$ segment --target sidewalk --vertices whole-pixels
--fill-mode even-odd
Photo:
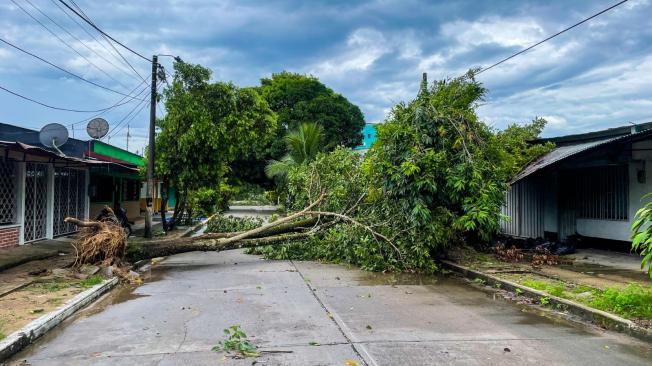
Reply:
[[[0,249],[0,272],[13,267],[32,261],[44,259],[58,256],[59,253],[70,254],[74,253],[74,249],[70,244],[73,238],[63,237],[52,240],[45,240],[23,245],[17,247]]]

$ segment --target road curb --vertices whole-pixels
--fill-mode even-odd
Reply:
[[[6,338],[0,342],[0,362],[2,362],[25,347],[50,330],[59,324],[67,318],[93,301],[117,285],[119,281],[118,278],[114,277],[79,294],[67,302],[64,306],[33,321],[21,329],[11,334]]]
[[[637,325],[633,322],[629,320],[607,312],[591,308],[573,301],[554,296],[542,291],[531,288],[482,272],[448,261],[442,261],[445,267],[472,280],[479,278],[483,280],[488,285],[493,287],[497,284],[501,284],[499,288],[514,292],[517,288],[522,292],[521,295],[537,300],[543,297],[549,298],[549,304],[557,308],[604,328],[615,331],[627,334],[637,338],[648,342],[652,342],[652,331],[646,329]]]

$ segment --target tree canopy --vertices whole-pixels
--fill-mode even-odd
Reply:
[[[156,175],[175,187],[179,195],[178,206],[183,207],[190,192],[203,188],[218,187],[229,168],[229,164],[239,156],[247,154],[260,154],[272,139],[276,129],[276,115],[254,88],[239,88],[231,83],[210,82],[211,71],[207,68],[177,60],[174,65],[175,74],[172,83],[163,91],[167,115],[158,121],[160,132],[156,139]]]
[[[364,126],[364,117],[359,108],[350,102],[344,97],[326,86],[314,77],[284,71],[280,73],[273,74],[271,78],[265,78],[261,80],[261,93],[271,107],[278,115],[278,123],[277,138],[271,148],[271,157],[280,158],[285,152],[285,146],[282,138],[288,130],[293,130],[303,123],[316,123],[322,126],[324,136],[321,144],[326,150],[330,150],[339,145],[354,147],[360,144],[362,137],[361,131]]]
[[[537,146],[526,142],[538,136],[546,122],[538,118],[529,124],[510,126],[506,131],[495,131],[482,122],[476,114],[476,106],[482,101],[486,91],[471,71],[463,77],[438,81],[429,86],[424,82],[416,98],[408,103],[400,103],[394,107],[384,123],[378,126],[377,140],[362,161],[355,152],[345,149],[319,154],[313,162],[297,166],[290,170],[288,187],[289,209],[299,209],[326,192],[326,197],[320,204],[321,210],[347,213],[354,221],[339,221],[321,235],[306,242],[258,250],[274,258],[318,259],[349,262],[371,270],[405,270],[432,271],[436,267],[431,258],[462,242],[473,243],[487,240],[498,231],[501,218],[500,209],[504,201],[507,184],[522,166],[551,147],[547,145]]]

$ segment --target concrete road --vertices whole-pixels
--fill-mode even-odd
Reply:
[[[14,358],[12,364],[36,365],[399,365],[649,365],[652,354],[651,345],[620,335],[554,320],[527,312],[520,306],[497,299],[456,279],[375,274],[339,266],[308,262],[268,261],[234,251],[221,253],[188,253],[171,257],[153,269],[150,281],[135,289],[125,288],[116,291],[74,317]],[[222,328],[238,324],[263,351],[291,351],[291,353],[264,353],[257,359],[235,360],[209,350],[223,337]]]

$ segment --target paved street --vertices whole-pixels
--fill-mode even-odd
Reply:
[[[392,365],[649,365],[652,355],[651,346],[620,335],[572,325],[525,312],[517,305],[497,299],[458,280],[375,274],[339,266],[308,262],[268,261],[234,251],[222,253],[188,253],[170,257],[152,270],[150,281],[135,289],[119,289],[71,319],[14,358],[11,363],[37,365],[249,365],[255,360],[257,365],[347,365],[355,365]],[[223,337],[222,328],[238,324],[263,351],[293,351],[289,353],[264,353],[256,359],[234,360],[209,350]]]

